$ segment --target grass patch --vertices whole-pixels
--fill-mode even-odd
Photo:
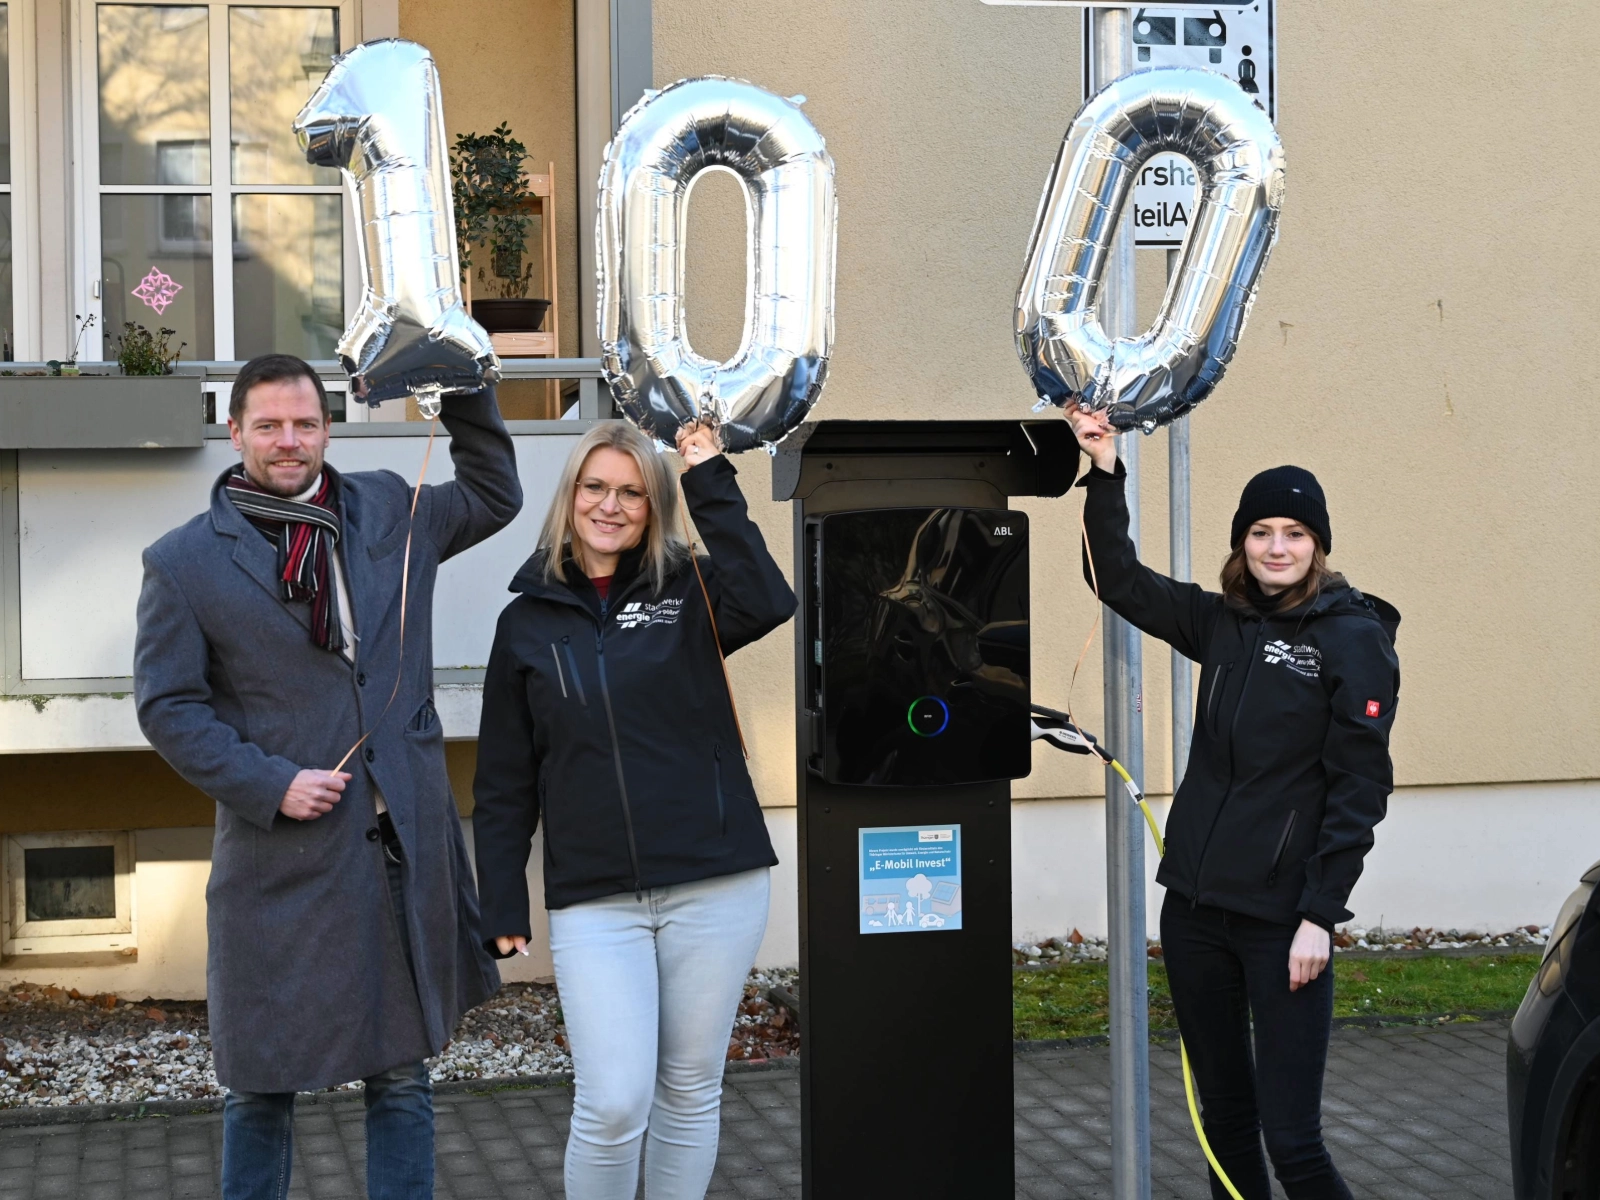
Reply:
[[[1540,961],[1538,954],[1467,957],[1424,956],[1335,961],[1335,1016],[1403,1017],[1446,1012],[1516,1009]],[[1103,963],[1075,963],[1043,971],[1013,973],[1014,1037],[1019,1040],[1060,1039],[1108,1033],[1107,965]],[[1151,1030],[1176,1029],[1164,964],[1154,959],[1149,965],[1150,1023]]]
[[[1541,961],[1538,953],[1471,957],[1420,956],[1413,958],[1399,957],[1335,962],[1335,1016],[1395,1016],[1462,1011],[1508,1010],[1517,1008]]]

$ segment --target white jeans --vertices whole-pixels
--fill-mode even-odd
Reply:
[[[723,1069],[736,1010],[766,927],[770,882],[767,867],[739,874],[649,890],[641,901],[629,892],[550,911],[550,941],[561,1005],[574,1062],[576,1095],[565,1159],[565,1185],[567,1200],[635,1200],[644,1143],[646,1200],[703,1200],[715,1166]]]

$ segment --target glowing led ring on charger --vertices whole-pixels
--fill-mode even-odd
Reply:
[[[943,733],[948,726],[950,718],[950,714],[947,704],[936,696],[923,696],[914,700],[908,708],[906,717],[908,725],[916,736],[928,738],[935,737]],[[931,732],[925,732],[917,728],[913,718],[916,708],[925,701],[931,701],[938,706],[943,715],[943,719],[938,729]]]

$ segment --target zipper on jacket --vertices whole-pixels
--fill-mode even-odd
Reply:
[[[1284,856],[1288,847],[1291,835],[1296,823],[1297,811],[1291,810],[1276,848],[1274,855],[1272,868],[1267,878],[1267,884],[1271,885],[1275,882]]]
[[[1230,662],[1224,665],[1219,665],[1218,671],[1214,676],[1210,694],[1207,701],[1208,717],[1214,731],[1216,728],[1216,710],[1215,703],[1217,699],[1219,686],[1229,677],[1235,664]],[[1225,686],[1221,689],[1225,692]]]
[[[564,699],[569,698],[563,670],[559,654],[554,643],[551,643],[550,648],[552,653],[552,657],[555,664],[562,693]]]
[[[726,835],[725,801],[722,778],[720,743],[714,745],[715,771],[715,795],[720,829],[722,834]]]
[[[537,787],[537,801],[541,826],[544,832],[545,850],[552,866],[556,866],[556,859],[553,844],[551,837],[546,798],[546,781],[542,774]]]
[[[587,708],[587,701],[576,659],[570,644],[570,636],[565,635],[561,638],[568,665],[572,677],[574,689],[576,690],[580,704]],[[615,736],[613,725],[613,739]],[[560,665],[558,660],[558,671]],[[603,666],[602,668],[602,677],[603,675]],[[608,703],[608,712],[609,710],[609,701]]]
[[[642,901],[642,882],[638,856],[624,771],[613,708],[610,696],[605,665],[602,626],[596,626],[596,645],[599,681],[610,732],[614,763],[620,794],[631,865],[633,870],[636,901]]]
[[[1204,863],[1209,850],[1209,845],[1232,787],[1235,762],[1235,750],[1233,742],[1239,711],[1242,707],[1253,667],[1266,631],[1266,623],[1263,619],[1259,624],[1250,652],[1230,727],[1227,741],[1229,770],[1228,782],[1213,818],[1197,862],[1193,894],[1191,898],[1191,909],[1197,907],[1202,885]]]

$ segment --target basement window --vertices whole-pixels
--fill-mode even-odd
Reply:
[[[134,956],[131,835],[123,832],[18,834],[6,837],[0,863],[0,907],[3,911],[3,951],[4,957],[86,953]]]

